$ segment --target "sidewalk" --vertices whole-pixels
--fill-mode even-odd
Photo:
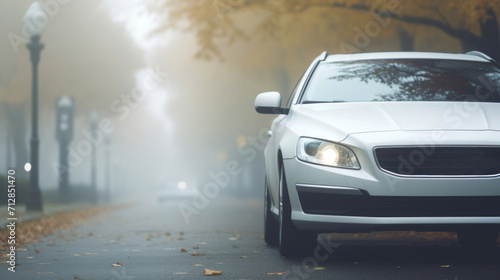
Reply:
[[[7,205],[2,206],[0,209],[0,230],[5,228],[10,222],[6,219],[16,217],[18,222],[23,222],[30,221],[38,219],[42,217],[52,215],[61,212],[71,211],[81,209],[93,207],[99,205],[94,205],[88,202],[79,202],[77,203],[43,203],[43,212],[27,212],[25,204],[16,205],[15,210],[15,216],[10,216],[9,214]]]

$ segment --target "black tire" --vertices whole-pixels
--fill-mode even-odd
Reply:
[[[284,167],[282,165],[280,171],[280,194],[279,217],[279,251],[282,256],[306,256],[311,255],[317,243],[317,234],[314,234],[300,231],[296,228],[291,219],[291,206],[287,187]]]
[[[457,234],[459,243],[464,249],[473,250],[485,250],[497,248],[498,230],[494,229],[482,228],[478,228],[476,229],[469,229],[458,231]]]
[[[267,181],[267,177],[266,180],[264,198],[265,205],[264,208],[264,238],[266,243],[271,246],[278,246],[279,240],[279,226],[278,222],[275,218],[271,212],[271,198],[269,193],[269,189]]]

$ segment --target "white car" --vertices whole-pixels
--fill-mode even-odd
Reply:
[[[188,200],[190,201],[196,197],[199,193],[197,187],[193,184],[189,184],[184,181],[179,181],[177,182],[173,182],[168,184],[157,193],[157,198],[159,202],[163,202],[170,201],[172,202]]]
[[[265,151],[266,176],[265,207],[265,239],[268,244],[278,245],[281,255],[304,254],[314,248],[318,232],[367,232],[378,230],[456,231],[463,246],[495,247],[500,225],[500,65],[479,51],[460,54],[405,52],[374,53],[330,56],[325,52],[315,59],[299,81],[285,106],[281,107],[281,95],[277,92],[264,92],[255,99],[255,108],[259,113],[280,115],[273,121]]]

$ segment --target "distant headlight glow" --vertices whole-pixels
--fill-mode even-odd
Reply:
[[[322,140],[303,137],[299,139],[297,147],[297,156],[300,160],[316,164],[343,168],[360,169],[359,163],[353,151],[349,148],[343,145],[338,144]]]
[[[186,182],[182,181],[180,182],[178,182],[177,186],[179,190],[184,190],[188,187],[187,186]]]

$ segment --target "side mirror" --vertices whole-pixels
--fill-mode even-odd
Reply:
[[[276,92],[266,92],[260,94],[256,97],[254,105],[255,109],[258,113],[265,114],[288,114],[289,110],[288,108],[281,108],[281,97],[280,93]]]

